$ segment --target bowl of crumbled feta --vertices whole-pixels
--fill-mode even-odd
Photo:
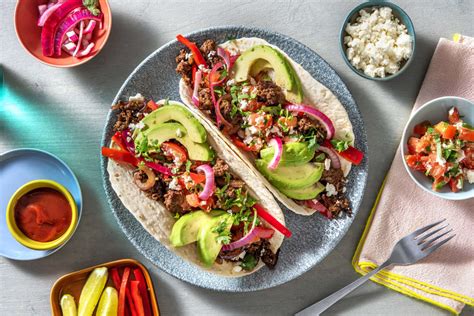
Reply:
[[[354,72],[363,77],[372,80],[385,81],[395,78],[408,68],[415,51],[415,31],[409,16],[399,7],[391,2],[372,0],[358,6],[351,11],[344,22],[340,32],[340,42],[343,58],[347,64]]]
[[[446,96],[429,101],[413,113],[404,130],[400,146],[403,162],[409,176],[416,184],[429,193],[442,198],[452,200],[462,200],[474,198],[474,103],[466,99],[452,96]]]

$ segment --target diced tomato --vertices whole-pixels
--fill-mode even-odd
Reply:
[[[139,162],[139,161],[134,155],[127,151],[124,151],[111,148],[107,147],[102,147],[101,152],[103,156],[110,158],[118,162],[122,162],[131,164],[135,166],[137,166]]]
[[[468,128],[462,127],[459,134],[459,139],[466,141],[473,142],[474,142],[474,130]]]
[[[457,108],[455,107],[453,107],[449,112],[449,117],[448,115],[449,123],[454,124],[458,122],[459,122],[460,118],[459,112]]]
[[[187,153],[185,149],[182,146],[175,143],[169,142],[165,142],[161,144],[161,148],[166,156],[171,156],[175,162],[183,163],[186,162],[187,158]]]
[[[430,175],[436,180],[442,178],[444,178],[444,175],[446,171],[446,166],[443,166],[437,163],[434,163],[432,166],[431,170],[430,168]]]
[[[268,128],[272,125],[273,121],[272,117],[269,113],[265,115],[257,113],[252,113],[251,115],[250,113],[248,120],[249,124],[256,127],[260,129],[264,129]]]
[[[297,118],[292,116],[293,117],[280,117],[278,120],[278,124],[279,124],[286,127],[290,128],[291,127],[295,127],[297,124]]]
[[[417,145],[420,139],[415,137],[410,137],[408,141],[407,148],[408,146],[408,152],[412,155],[413,155],[418,152],[415,150],[417,149]]]
[[[199,207],[200,205],[200,201],[197,194],[193,193],[191,194],[186,195],[186,200],[188,204],[192,207]]]
[[[147,107],[153,111],[159,108],[159,105],[152,100],[149,100],[147,103]]]
[[[205,182],[206,177],[205,176],[204,174],[200,173],[196,173],[190,172],[189,175],[193,181],[193,182],[197,184]]]
[[[428,127],[432,125],[431,124],[429,121],[424,121],[418,124],[414,127],[414,133],[421,136],[425,134],[427,130]]]
[[[214,207],[215,201],[213,197],[211,197],[206,200],[207,201],[201,201],[200,199],[199,206],[200,208],[205,211],[208,212]]]
[[[432,183],[432,188],[434,191],[438,191],[442,189],[446,183],[444,178],[442,177],[439,178],[434,180],[433,185]]]
[[[447,125],[448,126],[450,125],[446,122],[442,121],[440,122],[434,126],[434,128],[439,134],[443,134],[445,129],[446,129]]]
[[[463,177],[462,175],[458,175],[458,176],[449,180],[449,184],[451,191],[455,193],[461,190],[463,186]],[[457,185],[460,184],[459,186]]]
[[[407,155],[405,156],[405,160],[407,164],[411,169],[421,171],[425,171],[425,167],[423,163],[421,162],[420,155],[416,154],[412,155]]]
[[[470,144],[472,145],[467,145],[464,151],[465,158],[461,161],[462,165],[469,169],[474,169],[474,144]]]
[[[442,134],[440,135],[445,139],[453,139],[455,137],[457,130],[455,126],[451,125],[447,125]]]

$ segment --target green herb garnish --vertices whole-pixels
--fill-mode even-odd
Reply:
[[[253,269],[254,269],[258,262],[256,258],[252,255],[250,254],[246,254],[241,264],[240,265],[244,270],[249,271]]]
[[[342,152],[348,149],[350,145],[350,141],[334,139],[330,141],[336,151],[341,152]]]
[[[100,9],[99,11],[98,4],[99,6],[98,0],[83,0],[83,4],[94,16],[98,16],[100,13]]]

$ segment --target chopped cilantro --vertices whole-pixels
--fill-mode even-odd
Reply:
[[[175,213],[174,217],[175,219],[179,219],[181,217],[180,213]]]
[[[332,141],[331,139],[331,143],[336,151],[341,152],[342,152],[348,149],[350,144],[350,141],[344,140],[333,139]]]
[[[223,218],[223,219],[219,221],[218,225],[214,227],[211,231],[218,234],[216,238],[217,243],[226,244],[230,243],[230,230],[226,227],[228,226],[227,219],[228,218]]]
[[[249,271],[253,269],[254,269],[258,262],[256,258],[252,255],[247,253],[242,261],[242,262],[240,265],[244,270]]]
[[[192,163],[190,160],[187,160],[185,165],[187,173],[188,172],[190,172],[190,170]]]

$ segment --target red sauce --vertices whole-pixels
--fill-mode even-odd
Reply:
[[[22,196],[18,201],[15,207],[15,220],[18,227],[27,237],[33,240],[41,242],[46,242],[54,240],[60,237],[67,230],[70,225],[72,215],[71,208],[65,196],[61,193],[53,189],[47,188],[40,188],[31,191]]]

